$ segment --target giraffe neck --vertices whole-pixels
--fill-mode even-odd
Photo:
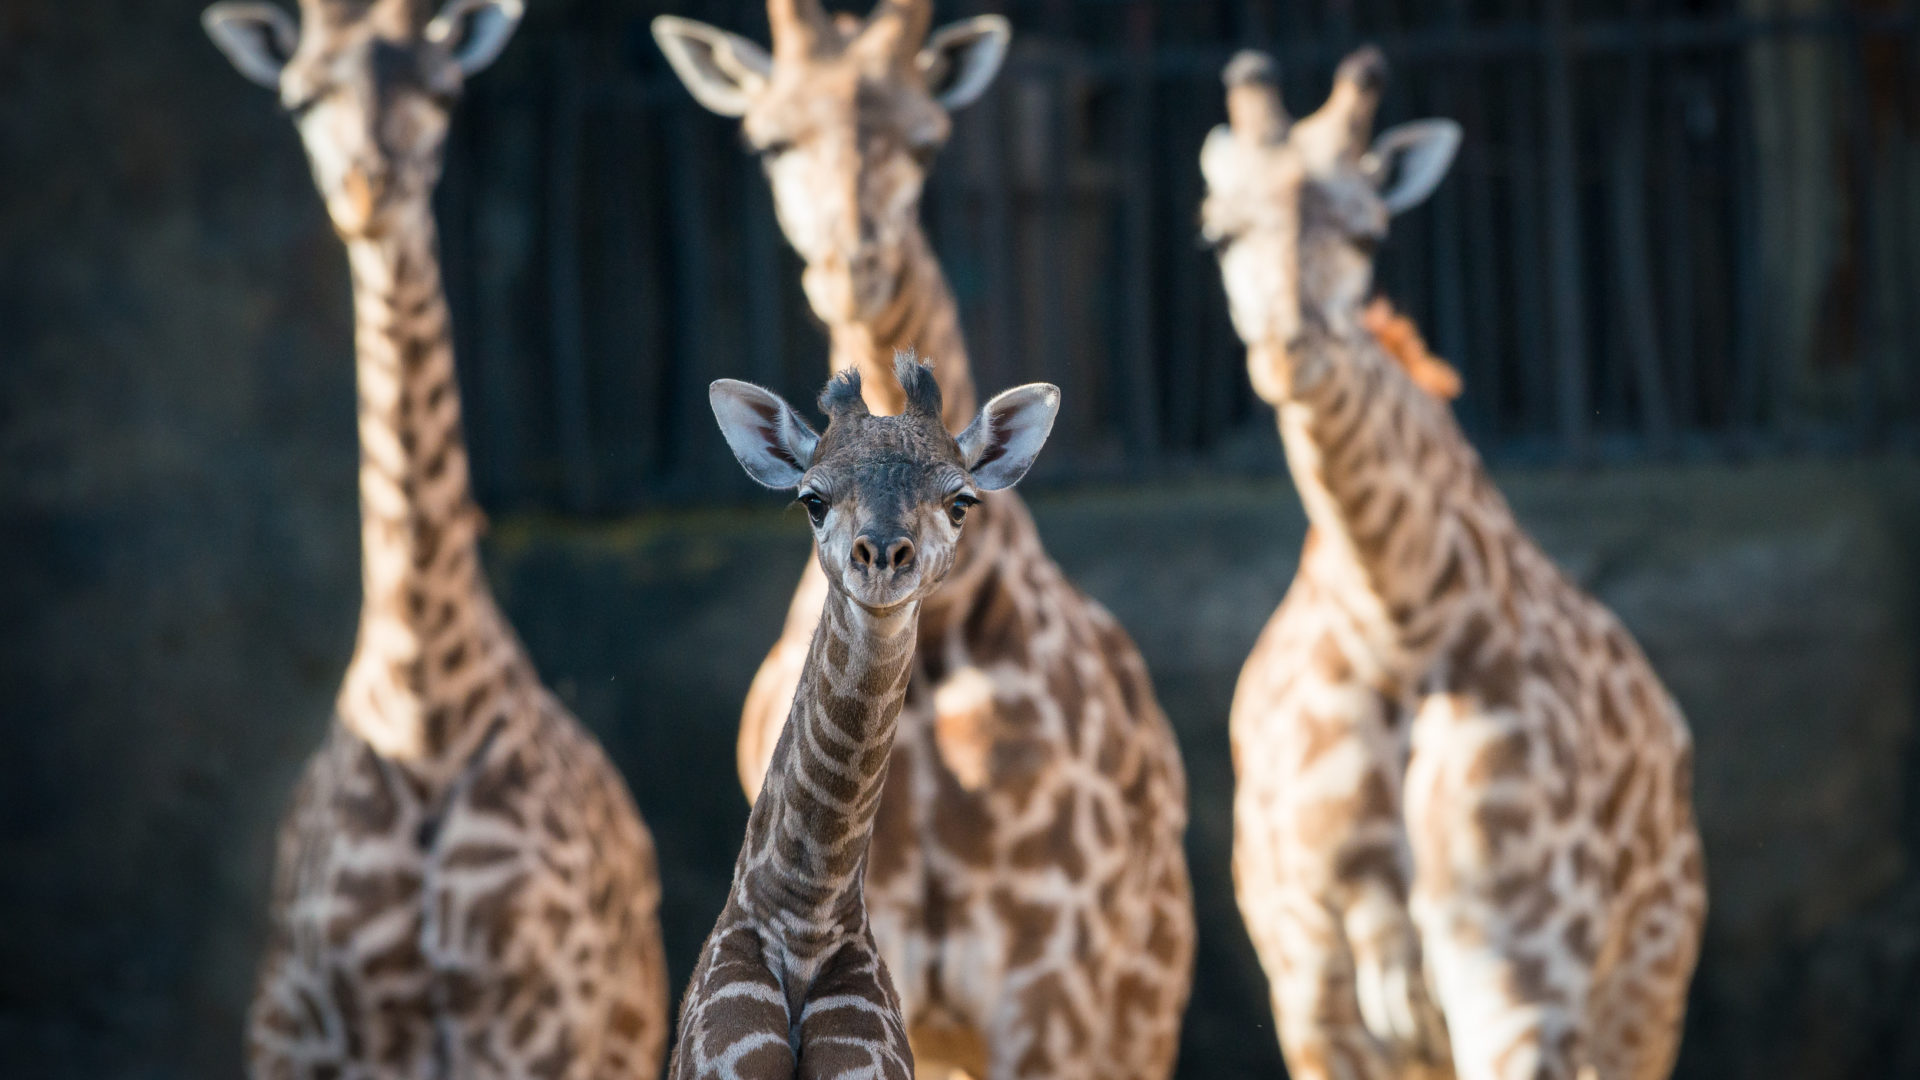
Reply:
[[[772,757],[765,786],[754,804],[733,887],[741,906],[803,962],[845,934],[865,927],[862,880],[874,819],[906,690],[919,617],[918,600],[884,616],[868,612],[831,587],[809,650],[787,724]]]
[[[1317,538],[1306,558],[1374,629],[1383,648],[1403,654],[1437,638],[1473,585],[1486,583],[1498,536],[1511,522],[1510,514],[1446,404],[1420,388],[1371,335],[1314,332],[1275,362],[1256,356],[1255,367],[1283,373],[1278,405],[1279,425],[1290,468]]]
[[[913,347],[933,368],[943,396],[943,420],[950,431],[959,432],[971,421],[978,403],[954,299],[925,235],[916,228],[905,239],[906,256],[894,300],[878,315],[868,320],[831,323],[831,374],[853,367],[861,372],[865,399],[873,412],[890,415],[901,412],[905,398],[892,372],[894,350]]]
[[[344,724],[386,756],[402,761],[458,760],[481,737],[501,676],[515,674],[524,661],[493,603],[477,561],[476,539],[484,521],[471,496],[446,302],[442,289],[433,216],[424,200],[407,224],[374,238],[350,239],[347,244],[354,294],[363,574],[363,602],[356,647],[337,705]]]

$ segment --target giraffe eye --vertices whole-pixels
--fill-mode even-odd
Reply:
[[[948,507],[949,518],[957,528],[963,523],[968,510],[979,502],[978,500],[968,495],[962,494],[955,497]]]
[[[774,140],[766,143],[753,146],[753,152],[757,154],[763,162],[770,162],[791,150],[794,144],[787,140]]]
[[[827,512],[828,507],[826,501],[817,494],[811,491],[800,493],[797,500],[806,510],[811,520],[816,526],[822,523]]]

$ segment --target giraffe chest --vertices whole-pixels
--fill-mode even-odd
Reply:
[[[536,1057],[562,1032],[584,1050],[602,1036],[613,1009],[645,1017],[638,1038],[664,1038],[655,924],[658,899],[651,844],[607,763],[564,716],[536,714],[496,735],[456,779],[443,785],[423,782],[341,727],[311,763],[281,836],[276,880],[275,935],[256,1002],[255,1038],[286,1042],[296,1056],[331,1062],[378,1062],[385,1075],[441,1075],[471,1052],[507,1060]],[[471,1025],[486,1032],[486,1047],[447,1036]]]
[[[1153,924],[1147,897],[1185,895],[1179,836],[1184,826],[1184,781],[1173,742],[1131,649],[1106,614],[1071,592],[1063,596],[993,597],[948,635],[925,636],[900,725],[870,856],[867,894],[875,931],[905,1001],[916,1007],[975,1019],[989,1015],[1007,979],[1017,971],[1069,961],[1098,986],[1110,958],[1139,955]],[[1168,933],[1175,952],[1183,934]]]

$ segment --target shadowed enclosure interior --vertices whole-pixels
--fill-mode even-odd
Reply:
[[[1210,255],[1198,239],[1198,146],[1223,113],[1218,73],[1234,41],[1276,53],[1291,112],[1317,108],[1338,58],[1362,40],[1383,44],[1394,70],[1380,125],[1431,114],[1458,118],[1467,132],[1460,162],[1429,206],[1399,221],[1380,259],[1380,288],[1418,320],[1434,348],[1466,376],[1459,412],[1475,442],[1495,461],[1559,462],[1865,449],[1913,442],[1920,399],[1911,361],[1920,345],[1920,315],[1898,286],[1920,270],[1920,128],[1913,10],[1876,0],[1795,10],[1766,0],[1616,4],[1487,0],[1305,5],[1266,0],[1023,0],[941,5],[939,20],[1000,10],[1016,25],[1014,53],[994,90],[959,116],[923,202],[929,233],[955,290],[981,385],[1044,379],[1061,384],[1067,404],[1040,482],[1058,484],[1147,474],[1278,470],[1269,414],[1251,396]],[[715,376],[746,376],[802,398],[824,373],[825,340],[797,287],[800,265],[779,233],[766,183],[731,122],[707,114],[679,87],[646,31],[647,12],[590,2],[526,41],[512,75],[477,82],[461,114],[441,207],[482,498],[491,507],[605,513],[702,497],[717,482],[745,491],[706,428],[705,386]],[[765,5],[731,0],[687,12],[765,41]]]

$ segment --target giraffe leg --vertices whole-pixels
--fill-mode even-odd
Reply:
[[[1455,1071],[1462,1080],[1580,1080],[1592,1074],[1584,1068],[1587,1051],[1578,1001],[1569,1001],[1568,982],[1584,982],[1583,975],[1564,971],[1550,982],[1541,974],[1546,965],[1542,958],[1457,940],[1429,941],[1426,955],[1438,986],[1452,1040]]]
[[[794,1076],[806,1080],[859,1077],[865,1080],[914,1080],[913,1059],[902,1020],[899,999],[877,951],[869,940],[864,946],[843,948],[827,961],[809,987],[799,1020],[799,1061]]]
[[[1346,909],[1343,921],[1346,939],[1353,958],[1354,990],[1361,1015],[1369,1031],[1404,1062],[1445,1062],[1451,1057],[1445,1023],[1431,997],[1423,968],[1420,940],[1403,899],[1376,879],[1364,883]]]
[[[1394,1065],[1368,1030],[1359,1009],[1353,960],[1336,914],[1310,897],[1298,896],[1296,902],[1268,909],[1254,940],[1270,979],[1273,1010],[1288,1071],[1295,1080],[1368,1080],[1397,1076]]]
[[[1578,885],[1584,852],[1578,836],[1558,823],[1569,811],[1568,777],[1531,764],[1536,756],[1556,761],[1572,756],[1546,721],[1508,709],[1488,709],[1458,697],[1438,694],[1425,702],[1414,722],[1413,751],[1407,774],[1406,814],[1417,870],[1411,905],[1432,983],[1445,1015],[1456,1073],[1464,1080],[1576,1080],[1586,1064],[1587,1025],[1599,911],[1594,889]]]

